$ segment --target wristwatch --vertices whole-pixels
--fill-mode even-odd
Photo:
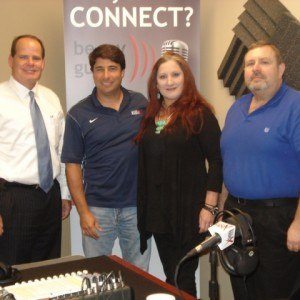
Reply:
[[[218,213],[219,210],[217,206],[209,205],[210,204],[205,204],[203,208],[204,209],[208,211],[214,216]]]

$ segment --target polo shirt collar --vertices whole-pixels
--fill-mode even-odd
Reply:
[[[129,103],[130,99],[130,92],[129,94],[128,90],[121,86],[121,89],[123,94],[123,98],[120,106],[120,110]],[[97,97],[97,89],[95,86],[92,92],[92,101],[95,106],[102,109],[106,109],[100,102]]]
[[[284,94],[286,93],[287,89],[287,85],[284,83],[283,82],[281,86],[275,95],[270,100],[266,105],[267,106],[273,105],[275,103],[281,100]]]
[[[281,100],[287,89],[287,85],[283,82],[281,86],[274,96],[265,104],[264,105],[253,112],[252,113],[252,114],[258,112],[267,108],[275,104]],[[247,116],[248,114],[248,113],[250,105],[253,95],[254,94],[250,93],[246,95],[245,94],[246,100],[242,102],[241,103],[241,107],[243,111]]]

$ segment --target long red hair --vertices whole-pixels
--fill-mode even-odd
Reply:
[[[159,67],[164,63],[171,60],[175,61],[179,66],[183,73],[184,77],[184,82],[182,94],[176,102],[172,105],[174,112],[170,121],[165,128],[167,130],[171,130],[174,128],[174,124],[177,119],[180,119],[185,130],[188,136],[200,132],[203,119],[203,110],[206,109],[213,111],[212,107],[199,92],[197,89],[194,77],[188,64],[180,55],[170,52],[166,52],[154,65],[148,81],[148,91],[149,103],[144,117],[141,123],[141,126],[137,136],[136,135],[135,141],[139,142],[148,126],[154,121],[157,114],[158,114],[163,102],[163,96],[158,97],[159,93],[157,86],[157,75]]]

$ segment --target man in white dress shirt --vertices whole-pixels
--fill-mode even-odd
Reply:
[[[66,183],[64,168],[60,161],[60,154],[62,146],[64,127],[64,116],[58,97],[49,89],[37,83],[45,66],[45,49],[40,39],[31,35],[23,35],[14,39],[8,61],[13,73],[9,80],[0,84],[0,213],[3,223],[3,228],[0,219],[0,261],[9,264],[17,264],[37,261],[59,257],[61,245],[61,219],[68,217],[71,207],[69,194]],[[35,127],[43,127],[45,133],[42,137],[47,146],[47,157],[51,167],[45,170],[51,174],[48,181],[48,188],[43,188],[42,179],[45,169],[40,166],[44,156],[38,154],[41,139],[36,137],[38,129]],[[43,126],[36,126],[36,120],[32,115],[32,104],[38,109],[39,119]]]

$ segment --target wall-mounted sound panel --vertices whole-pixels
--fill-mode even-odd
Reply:
[[[230,64],[234,57],[236,52],[241,44],[240,38],[239,40],[235,34],[232,40],[224,58],[218,70],[218,78],[221,79],[225,76],[230,66]]]
[[[234,36],[230,45],[224,57],[218,70],[218,78],[223,80],[223,85],[229,88],[230,94],[238,98],[248,91],[244,84],[243,75],[243,58],[249,46],[253,43],[260,40],[265,40],[273,42],[280,50],[286,65],[285,80],[288,84],[296,89],[300,90],[300,23],[285,7],[279,0],[249,0],[244,5],[245,11],[240,15],[238,24],[233,28]]]
[[[241,64],[232,83],[229,88],[229,91],[231,95],[235,95],[237,94],[239,90],[241,85],[242,85],[244,79],[243,72],[244,71],[243,64]]]
[[[270,37],[266,31],[264,29],[247,11],[245,11],[240,15],[239,19],[243,26],[247,28],[247,29],[256,41],[258,39],[260,40],[264,40],[269,38]]]
[[[253,0],[260,8],[264,10],[268,17],[276,24],[279,20],[281,17],[283,13],[288,12],[288,11],[286,8],[280,1],[276,0]]]
[[[285,12],[281,17],[278,28],[274,35],[270,40],[279,48],[283,55],[283,59],[286,65],[286,69],[284,77],[285,81],[289,83],[288,84],[296,89],[300,89],[300,52],[300,27],[299,23],[289,12]]]
[[[238,23],[233,29],[234,33],[239,37],[242,42],[244,46],[248,47],[251,44],[257,40],[255,38],[251,33],[246,27],[246,26],[241,23]]]
[[[276,26],[274,22],[270,19],[264,10],[253,1],[248,1],[244,6],[249,15],[251,15],[254,20],[258,21],[260,25],[269,36],[270,36],[275,32],[276,28]]]
[[[239,69],[239,68],[243,63],[243,59],[247,49],[242,43],[236,52],[236,53],[231,63],[226,75],[223,80],[224,84],[224,86],[229,87],[232,83]]]
[[[236,99],[238,99],[243,95],[249,92],[249,91],[245,85],[244,82],[243,82],[241,86],[240,86],[238,91],[236,95]]]

